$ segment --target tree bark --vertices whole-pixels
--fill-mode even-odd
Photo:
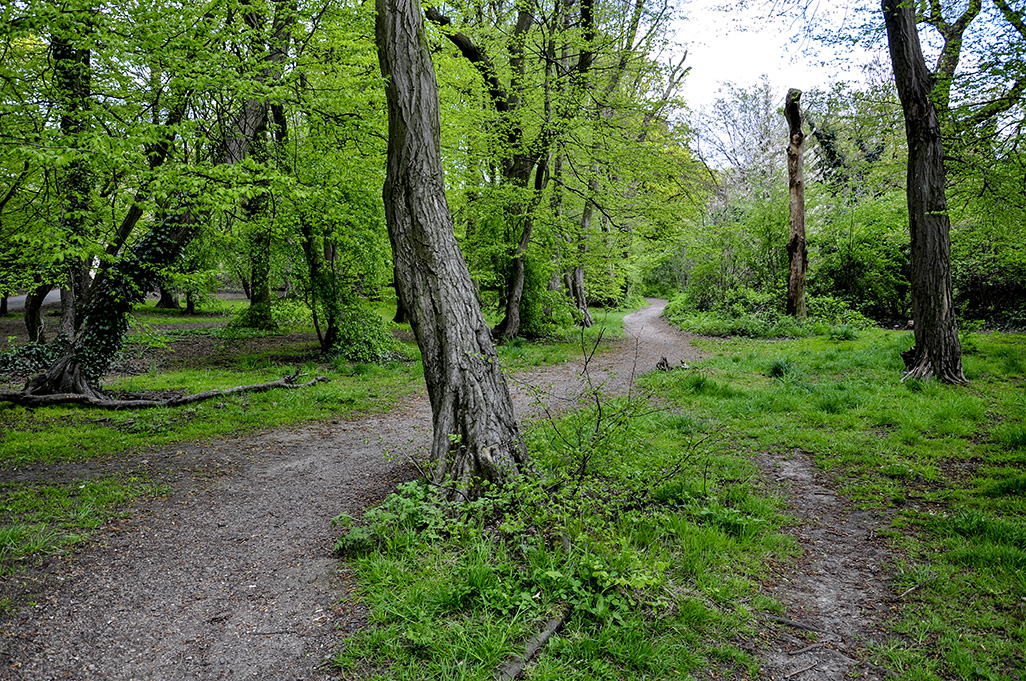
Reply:
[[[789,271],[786,313],[797,318],[807,317],[806,304],[806,287],[808,260],[805,226],[804,184],[803,169],[803,146],[805,135],[801,128],[803,120],[800,108],[801,90],[790,89],[787,94],[784,113],[789,125],[789,143],[787,149],[787,155],[789,186],[789,213],[790,237],[787,246],[789,261]]]
[[[484,481],[500,483],[517,474],[528,464],[526,450],[515,419],[511,401],[488,328],[476,300],[469,272],[455,238],[452,219],[445,198],[440,151],[440,128],[437,84],[427,45],[419,2],[412,0],[377,0],[376,34],[381,72],[386,79],[389,131],[387,174],[383,192],[388,227],[398,279],[397,287],[422,353],[426,382],[433,413],[433,481],[449,486],[449,496],[466,498],[475,495]]]
[[[926,379],[932,375],[944,382],[958,384],[967,382],[962,370],[960,345],[955,314],[950,267],[950,223],[945,195],[946,181],[941,129],[934,98],[937,81],[926,66],[917,31],[913,5],[897,0],[881,0],[896,85],[903,109],[908,147],[907,196],[911,236],[911,278],[915,343],[905,378]]]
[[[60,230],[69,243],[86,242],[90,223],[93,219],[92,201],[94,177],[88,156],[79,149],[87,148],[84,137],[89,127],[91,87],[91,51],[74,43],[83,39],[93,30],[89,19],[81,20],[76,12],[62,12],[60,20],[53,23],[51,39],[51,52],[54,64],[54,79],[61,111],[60,126],[62,140],[74,154],[58,177],[57,183],[61,212],[58,222]],[[80,323],[76,316],[82,311],[76,309],[76,300],[81,301],[91,283],[85,261],[81,256],[75,255],[64,261],[68,280],[66,289],[62,289],[62,318],[58,333],[70,338]]]
[[[44,299],[52,289],[52,284],[41,284],[27,294],[24,307],[24,321],[30,342],[45,343],[44,321],[41,310]]]

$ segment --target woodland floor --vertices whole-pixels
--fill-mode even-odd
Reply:
[[[429,446],[430,410],[424,394],[386,415],[317,423],[83,464],[50,465],[1,473],[5,478],[59,480],[80,478],[84,470],[134,470],[172,485],[172,495],[137,504],[129,515],[96,533],[88,547],[50,558],[41,566],[0,580],[0,593],[22,607],[0,617],[0,680],[42,681],[51,679],[146,680],[273,679],[277,681],[332,678],[322,662],[338,644],[340,634],[362,626],[364,614],[343,597],[352,588],[347,570],[333,552],[332,516],[358,512],[417,474],[409,456]],[[890,604],[887,548],[874,534],[889,519],[870,512],[853,510],[802,451],[758,457],[766,488],[785,497],[798,523],[788,530],[803,548],[799,560],[775,566],[765,591],[787,607],[783,616],[765,622],[757,639],[740,643],[765,661],[763,679],[809,679],[885,678],[865,660],[865,642],[879,635],[878,622]],[[651,371],[662,356],[673,366],[701,361],[701,353],[659,317],[664,301],[627,316],[627,338],[594,358],[589,368],[613,392],[627,391],[634,373]],[[516,374],[510,385],[522,419],[538,414],[539,395],[557,409],[580,385],[580,361]]]

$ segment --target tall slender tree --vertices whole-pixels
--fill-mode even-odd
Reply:
[[[903,0],[883,0],[882,5],[895,80],[904,113],[908,153],[906,189],[911,236],[911,277],[915,346],[906,356],[907,377],[923,379],[933,376],[946,383],[965,383],[953,296],[950,260],[950,223],[946,193],[946,173],[939,111],[947,113],[951,81],[958,63],[962,33],[979,11],[979,0],[971,0],[969,8],[952,24],[943,24],[948,28],[936,74],[927,67],[920,43],[914,5]]]

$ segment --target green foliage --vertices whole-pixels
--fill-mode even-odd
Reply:
[[[0,353],[0,374],[12,378],[28,378],[44,371],[68,349],[69,343],[65,340],[59,339],[48,344],[36,343],[28,343]]]
[[[342,307],[341,321],[339,323],[339,335],[333,350],[338,356],[352,362],[378,362],[401,357],[400,345],[391,332],[392,325],[377,314],[358,305]]]
[[[621,403],[570,415],[566,419],[540,424],[530,434],[532,453],[541,467],[541,477],[525,476],[470,503],[446,503],[442,489],[410,482],[360,519],[337,518],[345,530],[336,545],[357,567],[371,626],[349,638],[333,664],[345,670],[378,666],[390,678],[435,678],[448,660],[459,660],[464,678],[486,678],[555,612],[569,614],[565,631],[551,641],[532,674],[545,678],[572,678],[582,668],[638,679],[682,677],[713,662],[754,674],[756,662],[737,648],[716,643],[752,625],[747,604],[757,593],[747,571],[757,555],[790,550],[788,543],[772,531],[779,521],[772,508],[733,477],[746,466],[737,459],[713,457],[701,449],[691,422],[679,414],[642,414],[636,405]],[[583,443],[591,454],[582,454],[573,443]],[[654,491],[650,481],[655,478],[663,480]],[[644,454],[633,444],[647,442]]]
[[[663,314],[673,324],[685,330],[702,335],[723,336],[745,336],[758,338],[798,337],[833,333],[833,329],[847,326],[854,334],[856,329],[865,329],[872,326],[872,322],[840,300],[832,297],[810,297],[807,304],[809,318],[799,319],[783,314],[783,293],[760,293],[744,286],[725,291],[712,309],[702,310],[694,307],[692,296],[686,291],[670,300]]]

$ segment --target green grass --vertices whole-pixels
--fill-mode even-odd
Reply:
[[[339,548],[348,555],[361,584],[359,598],[369,609],[369,627],[346,639],[334,662],[337,668],[373,679],[489,679],[549,618],[568,613],[567,627],[542,653],[529,678],[550,679],[682,679],[711,666],[737,676],[757,674],[758,661],[734,643],[738,636],[755,632],[754,611],[780,608],[759,593],[758,577],[767,558],[779,559],[794,552],[792,541],[776,531],[782,521],[775,501],[756,495],[750,483],[757,471],[745,458],[704,443],[705,425],[673,410],[650,413],[644,402],[609,401],[602,416],[590,409],[532,428],[528,438],[540,473],[471,504],[453,507],[438,499],[428,486],[408,484],[359,522],[344,518]]]
[[[63,485],[32,483],[7,483],[0,485],[0,575],[11,574],[29,565],[40,556],[60,551],[85,539],[106,521],[118,514],[125,505],[141,497],[148,497],[167,493],[167,488],[142,479],[105,477],[83,480]]]
[[[1021,358],[1026,356],[1026,336],[1009,334],[977,334],[974,353],[964,357],[965,372],[972,382],[968,387],[952,387],[933,382],[900,382],[900,351],[912,344],[909,334],[863,329],[856,338],[838,342],[834,334],[797,340],[769,341],[734,339],[700,342],[713,356],[696,371],[651,374],[642,383],[696,420],[708,423],[740,450],[785,452],[797,448],[807,451],[835,478],[844,493],[866,507],[893,508],[896,582],[896,594],[925,582],[901,602],[888,623],[894,636],[876,648],[877,663],[898,672],[903,679],[1021,679],[1026,671],[1026,497],[1026,434],[1026,401]]]
[[[782,522],[776,501],[760,495],[751,452],[805,450],[860,506],[890,509],[895,525],[880,532],[894,544],[893,590],[904,597],[886,605],[888,637],[872,645],[874,663],[896,671],[901,679],[1021,679],[1026,671],[1026,411],[1021,357],[1026,357],[1026,336],[982,333],[964,364],[970,387],[900,381],[902,363],[898,354],[912,342],[908,334],[863,329],[855,334],[827,330],[820,336],[784,341],[733,339],[700,342],[711,357],[692,371],[656,372],[640,379],[664,408],[611,401],[602,424],[587,410],[531,428],[530,449],[542,476],[468,507],[454,509],[433,498],[430,489],[411,484],[360,521],[347,520],[339,545],[349,556],[371,624],[346,640],[334,663],[340,670],[373,679],[488,678],[556,613],[572,612],[566,629],[549,643],[529,672],[532,679],[704,678],[710,669],[727,678],[758,677],[758,660],[736,643],[755,636],[755,613],[781,611],[756,585],[768,562],[786,562],[795,548],[777,530]]]
[[[305,422],[350,416],[357,413],[385,411],[394,406],[399,398],[420,386],[420,364],[399,363],[383,366],[338,364],[306,364],[303,374],[328,376],[331,381],[306,388],[237,395],[203,402],[184,408],[165,408],[103,412],[71,407],[51,407],[35,409],[8,406],[2,413],[6,425],[0,463],[4,467],[36,462],[74,461],[163,447],[178,442],[201,440]],[[239,369],[215,369],[156,372],[110,382],[105,388],[132,391],[183,389],[187,394],[275,380],[294,370],[257,355],[245,355],[238,358]]]

